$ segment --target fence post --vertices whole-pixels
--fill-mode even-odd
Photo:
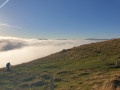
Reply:
[[[53,81],[54,83],[53,78],[53,76],[51,76],[51,86],[50,90],[54,90],[54,86]]]

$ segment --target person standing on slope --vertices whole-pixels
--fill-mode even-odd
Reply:
[[[10,70],[10,62],[6,64],[7,71],[9,72]]]

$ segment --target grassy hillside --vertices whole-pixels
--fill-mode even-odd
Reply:
[[[55,90],[99,90],[97,89],[104,90],[112,90],[116,89],[120,90],[120,75],[119,77],[120,70],[119,68],[120,64],[119,60],[120,56],[120,39],[116,39],[112,40],[84,45],[70,49],[61,51],[62,52],[56,53],[51,55],[34,61],[12,67],[12,71],[7,73],[5,68],[4,68],[0,70],[0,90],[50,90],[50,77],[53,76],[54,80],[54,84]],[[118,59],[118,66],[115,66],[115,61],[117,57]]]

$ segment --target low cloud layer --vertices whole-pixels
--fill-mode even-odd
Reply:
[[[54,53],[58,52],[64,49],[72,48],[72,47],[81,45],[90,43],[94,42],[98,42],[95,40],[46,40],[30,39],[26,39],[11,37],[0,37],[0,67],[5,67],[5,66],[7,62],[11,62],[12,65],[20,64],[21,63],[28,62],[32,60],[46,56],[51,54]]]

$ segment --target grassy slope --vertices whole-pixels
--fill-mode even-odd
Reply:
[[[102,42],[95,43],[72,48],[73,49],[64,50],[60,52],[43,58],[27,63],[19,65],[12,67],[12,71],[10,72],[6,72],[5,69],[1,69],[0,72],[0,90],[3,89],[13,90],[13,89],[17,90],[21,89],[20,90],[24,89],[27,90],[50,90],[50,76],[53,76],[54,78],[54,84],[55,90],[92,90],[98,88],[103,85],[104,82],[109,79],[114,77],[114,76],[119,74],[120,72],[119,68],[117,68],[114,66],[115,60],[115,58],[120,57],[120,39],[116,39],[114,40],[113,40]]]

